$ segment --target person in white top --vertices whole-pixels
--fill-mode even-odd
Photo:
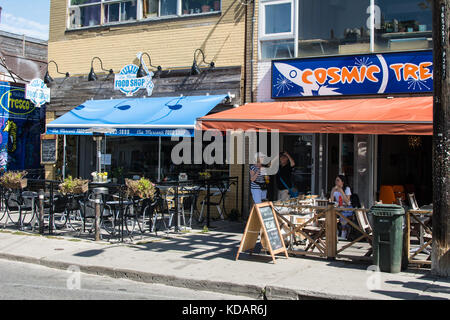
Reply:
[[[331,198],[328,200],[333,201],[339,205],[339,198],[342,197],[342,207],[351,207],[350,197],[352,193],[350,188],[347,183],[346,177],[342,175],[337,175],[335,181],[335,185],[330,192]],[[342,229],[341,238],[346,239],[347,235],[349,231],[349,227],[346,221],[342,218],[340,218]],[[343,211],[342,214],[347,217],[350,217],[353,213],[353,211]]]

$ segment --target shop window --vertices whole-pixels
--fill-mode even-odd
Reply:
[[[371,14],[370,0],[299,0],[298,15],[298,57],[344,54],[356,54],[374,52],[414,50],[432,48],[432,38],[431,34],[432,22],[431,0],[375,0],[374,13],[374,38],[371,34],[370,12]]]
[[[398,51],[424,49],[428,49],[432,48],[432,0],[375,0],[376,8],[379,13],[379,20],[375,27],[375,41],[379,51]]]
[[[319,1],[315,0],[299,0],[298,19],[298,56],[302,57],[307,56],[312,56],[336,54],[344,54],[365,53],[370,51],[370,31],[367,25],[368,15],[366,11],[370,4],[370,0],[323,0]]]
[[[290,40],[286,40],[264,41],[261,44],[261,55],[262,59],[279,58],[291,58],[295,56],[294,45],[294,39]]]

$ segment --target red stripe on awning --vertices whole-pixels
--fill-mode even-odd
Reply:
[[[292,133],[342,133],[365,134],[410,135],[433,135],[433,98],[429,96],[423,97],[389,98],[356,99],[322,100],[252,103],[232,109],[202,117],[198,119],[198,127],[204,130],[211,129],[217,129],[221,131],[232,130],[264,129],[271,130],[277,129],[281,132]]]

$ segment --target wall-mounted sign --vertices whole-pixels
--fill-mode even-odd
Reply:
[[[57,162],[57,136],[55,135],[47,135],[43,134],[42,136],[41,134],[41,164],[53,164]]]
[[[311,96],[359,95],[425,92],[433,92],[433,55],[431,50],[424,51],[360,55],[281,60],[272,61],[272,98],[281,98]]]
[[[30,83],[26,85],[26,94],[25,98],[30,100],[38,107],[48,102],[50,102],[50,90],[42,80],[38,78],[34,79],[30,82]]]
[[[0,106],[3,110],[12,115],[19,117],[28,117],[28,115],[32,114],[35,109],[35,105],[29,100],[25,99],[25,88],[21,87],[14,87],[10,86],[12,87],[8,87],[8,90],[1,90],[0,102]]]
[[[115,74],[114,86],[114,90],[119,90],[128,96],[131,96],[139,90],[142,89],[147,89],[147,96],[150,96],[152,93],[154,85],[152,81],[153,72],[149,72],[149,75],[141,78],[137,78],[136,75],[139,68],[133,64],[129,64],[122,68],[119,74]]]

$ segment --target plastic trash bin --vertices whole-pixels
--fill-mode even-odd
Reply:
[[[405,212],[402,206],[391,204],[381,204],[373,206],[370,210],[373,218],[373,263],[379,267],[382,272],[397,273],[401,271],[402,263],[403,237],[403,224]]]

